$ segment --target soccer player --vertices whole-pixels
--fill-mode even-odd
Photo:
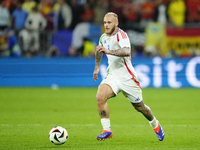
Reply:
[[[113,136],[110,125],[109,113],[109,109],[107,104],[107,100],[115,96],[121,91],[129,100],[133,106],[137,111],[142,113],[149,122],[151,126],[154,130],[159,140],[162,141],[164,138],[164,132],[160,124],[153,114],[151,110],[148,106],[144,104],[142,96],[142,91],[135,71],[131,63],[131,48],[129,38],[126,32],[125,32],[118,27],[118,15],[112,12],[108,12],[104,17],[104,21],[105,33],[100,37],[99,44],[96,48],[95,57],[95,68],[93,74],[93,79],[95,82],[98,78],[99,66],[104,52],[107,55],[108,59],[107,77],[102,81],[98,88],[96,96],[98,111],[101,119],[101,123],[103,127],[103,131],[98,137],[97,135],[97,140],[103,140],[109,138]]]

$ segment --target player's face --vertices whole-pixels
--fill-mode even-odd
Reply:
[[[110,15],[106,15],[104,18],[104,26],[106,34],[108,34],[110,36],[117,32],[118,28],[118,22],[116,18],[114,16]]]

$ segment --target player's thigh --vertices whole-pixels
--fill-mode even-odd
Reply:
[[[99,85],[96,97],[97,97],[97,100],[105,101],[110,98],[115,96],[115,94],[112,89],[110,85],[103,83]]]
[[[140,103],[143,99],[142,95],[142,91],[140,87],[131,79],[129,81],[123,82],[121,87],[123,88],[121,89],[123,94],[124,94],[124,96],[128,98],[131,103]]]

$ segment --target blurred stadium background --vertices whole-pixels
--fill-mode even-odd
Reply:
[[[132,47],[132,62],[138,74],[141,84],[143,88],[150,87],[159,88],[163,87],[176,88],[189,87],[196,88],[200,88],[200,30],[199,26],[200,20],[200,2],[197,0],[141,0],[100,0],[98,1],[92,0],[2,0],[0,8],[3,12],[0,19],[3,20],[0,24],[0,86],[50,86],[54,85],[68,87],[80,86],[92,87],[97,86],[105,75],[107,64],[106,55],[103,59],[100,68],[100,80],[96,82],[92,82],[92,75],[94,64],[94,51],[100,36],[104,32],[102,21],[106,12],[112,11],[118,14],[120,24],[119,27],[126,31],[129,35]]]
[[[1,142],[0,149],[55,149],[48,139],[48,133],[53,126],[60,125],[66,128],[69,133],[69,140],[58,149],[64,149],[68,148],[75,149],[163,149],[169,150],[185,149],[199,149],[200,130],[199,99],[200,77],[200,0],[73,0],[0,0],[0,117],[0,138]],[[161,123],[167,136],[163,142],[157,143],[157,138],[142,115],[138,115],[129,103],[124,101],[124,97],[121,93],[113,100],[108,101],[109,107],[112,113],[112,128],[114,135],[112,140],[99,143],[95,138],[102,130],[96,107],[95,95],[99,84],[106,74],[107,59],[104,54],[100,67],[99,79],[95,83],[92,78],[95,60],[94,52],[100,36],[104,31],[102,21],[104,16],[107,11],[118,13],[120,23],[119,27],[126,31],[129,36],[132,47],[132,61],[143,89],[143,96],[147,105],[149,105]]]

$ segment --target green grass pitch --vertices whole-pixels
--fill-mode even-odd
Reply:
[[[200,89],[143,89],[143,95],[144,101],[152,110],[157,119],[159,120],[165,132],[165,138],[163,142],[158,141],[156,135],[146,119],[134,109],[128,100],[121,93],[115,98],[108,100],[110,111],[111,126],[113,133],[113,138],[102,141],[97,141],[96,136],[102,132],[102,128],[97,110],[95,97],[97,88],[59,88],[57,91],[50,88],[2,88],[0,90],[0,150],[64,150],[69,149],[73,150],[82,149],[88,150],[92,149],[97,150],[103,149],[124,150],[128,149],[133,150],[196,150],[200,149]],[[51,128],[58,125],[67,129],[69,137],[65,144],[57,146],[51,143],[48,138],[48,134]]]

